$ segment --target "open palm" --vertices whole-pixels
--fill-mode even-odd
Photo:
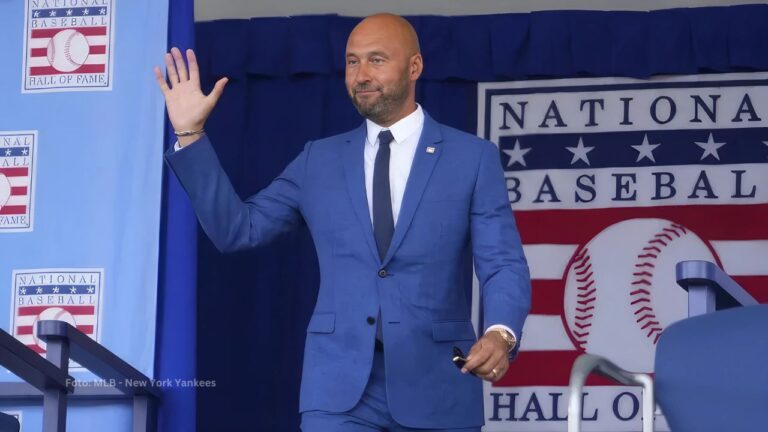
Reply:
[[[173,127],[177,132],[184,131],[195,131],[203,129],[205,122],[219,99],[228,80],[224,78],[217,81],[212,91],[207,95],[203,94],[200,83],[199,70],[195,54],[191,49],[186,50],[186,64],[178,48],[174,47],[170,53],[166,53],[165,60],[167,75],[167,82],[158,66],[154,68],[155,77],[164,96],[169,117]]]

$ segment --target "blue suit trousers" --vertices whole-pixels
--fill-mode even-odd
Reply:
[[[372,371],[363,395],[357,405],[347,412],[337,413],[322,411],[307,411],[301,414],[301,428],[302,432],[441,432],[480,432],[480,427],[444,429],[417,429],[405,427],[397,423],[390,414],[387,401],[385,363],[383,352],[377,351],[374,355]],[[457,368],[456,373],[461,373]]]

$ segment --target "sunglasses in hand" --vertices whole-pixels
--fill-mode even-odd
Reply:
[[[467,360],[464,354],[460,348],[454,345],[453,350],[453,356],[452,360],[455,365],[461,370],[466,364]],[[468,372],[474,376],[478,376],[472,371]]]

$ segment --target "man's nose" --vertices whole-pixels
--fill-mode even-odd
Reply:
[[[359,65],[356,77],[356,83],[365,83],[370,82],[371,79],[369,67],[368,67],[366,62],[361,62],[361,64]]]

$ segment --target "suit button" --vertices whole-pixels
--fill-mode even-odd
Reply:
[[[388,273],[386,269],[380,269],[378,273],[378,276],[382,278],[384,278],[388,276]]]
[[[369,325],[371,325],[375,324],[376,320],[374,317],[369,316],[366,320]]]

